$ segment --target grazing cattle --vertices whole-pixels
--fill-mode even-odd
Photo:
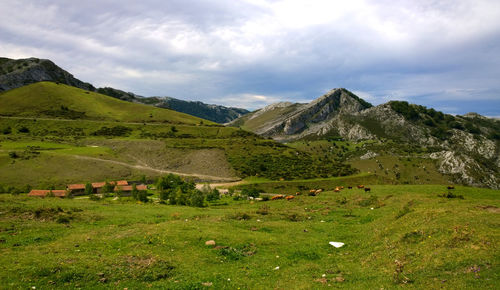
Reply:
[[[455,189],[454,186],[448,186],[447,189],[450,190]]]
[[[283,199],[285,196],[283,195],[276,195],[272,197],[271,200]]]
[[[358,185],[357,188],[360,189],[364,188],[364,185]]]
[[[285,199],[287,200],[290,200],[295,198],[295,196],[291,195],[287,196],[286,197]]]
[[[301,195],[301,192],[296,192],[295,195]]]
[[[352,186],[348,186],[348,189],[352,189]]]
[[[334,192],[340,192],[340,189],[336,188],[335,187]]]
[[[344,189],[344,186],[340,186],[340,189]]]
[[[319,189],[315,191],[316,196],[317,195],[323,191],[323,189]]]
[[[371,188],[367,187],[366,188],[365,186],[364,191],[367,192],[371,191]]]

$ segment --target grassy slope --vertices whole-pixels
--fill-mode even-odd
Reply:
[[[189,174],[200,174],[220,177],[224,180],[251,175],[286,177],[289,173],[299,178],[309,175],[315,177],[319,176],[314,167],[318,163],[314,156],[303,153],[270,140],[263,139],[235,128],[195,125],[136,124],[86,120],[77,120],[13,119],[0,117],[0,132],[10,127],[10,134],[0,134],[0,183],[4,185],[21,186],[28,184],[32,186],[50,183],[60,187],[68,182],[83,182],[90,178],[103,179],[109,178],[106,172],[121,173],[114,178],[133,178],[138,175],[154,177],[159,174],[148,170],[131,170],[119,165],[100,163],[103,169],[93,171],[93,167],[100,167],[94,162],[81,162],[82,169],[78,168],[79,160],[73,157],[80,155],[150,167]],[[110,128],[120,125],[129,129],[123,136],[103,136],[94,134],[105,127]],[[8,157],[13,151],[21,158]],[[274,158],[271,164],[262,158]],[[28,132],[19,132],[20,128],[26,128]],[[330,163],[326,166],[336,166],[336,163]],[[32,150],[41,153],[32,155]],[[305,167],[305,171],[296,169]],[[336,173],[329,170],[325,173]],[[52,169],[44,171],[44,167]],[[111,167],[116,170],[107,170]],[[101,146],[96,148],[88,146]]]
[[[340,193],[325,192],[316,197],[300,196],[289,202],[284,200],[255,203],[225,199],[217,205],[202,209],[154,204],[136,204],[120,201],[95,202],[87,200],[40,199],[6,195],[0,196],[0,283],[8,288],[127,288],[131,289],[150,287],[175,289],[200,288],[209,281],[214,288],[291,289],[325,288],[329,285],[351,289],[396,288],[407,277],[412,288],[491,289],[500,283],[499,271],[500,257],[499,191],[462,187],[456,188],[456,193],[463,195],[465,199],[447,199],[436,196],[443,191],[444,186],[373,186],[371,196],[357,190],[345,190]],[[203,244],[212,239],[227,249],[214,249]],[[345,242],[345,247],[336,249],[327,244],[331,241]],[[398,268],[395,259],[403,263],[402,275],[394,275]],[[58,223],[64,216],[70,219],[69,225]],[[237,219],[246,215],[247,219]]]
[[[410,184],[444,184],[449,183],[449,178],[440,173],[437,168],[434,160],[425,157],[423,153],[418,151],[426,148],[410,149],[402,145],[387,144],[374,141],[353,142],[345,141],[336,141],[318,140],[316,141],[299,141],[288,144],[289,146],[321,157],[325,159],[333,159],[347,162],[362,172],[367,172],[372,173],[380,177],[380,181],[389,183]],[[359,157],[370,151],[377,152],[378,156],[363,160],[362,161]]]
[[[0,94],[0,115],[13,116],[46,117],[52,117],[54,114],[47,114],[47,111],[59,110],[62,105],[73,111],[85,113],[84,119],[106,120],[132,122],[162,122],[192,124],[199,124],[202,119],[185,114],[166,109],[123,101],[111,97],[65,85],[48,82],[41,82],[8,91]],[[216,124],[210,121],[203,120],[204,124]]]

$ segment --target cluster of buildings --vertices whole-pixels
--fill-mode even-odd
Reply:
[[[41,190],[35,189],[31,190],[28,196],[32,196],[45,197],[49,195],[57,197],[65,197],[69,195],[75,196],[76,195],[84,195],[85,193],[86,184],[70,184],[66,186],[66,190]],[[118,180],[120,181],[103,182],[99,182],[91,183],[92,188],[92,192],[96,194],[104,193],[104,189],[108,186],[112,186],[114,192],[118,192],[123,195],[131,195],[133,189],[133,185],[130,185],[127,180]],[[140,185],[136,185],[136,189],[139,191],[147,191],[147,186],[143,184],[138,184]]]

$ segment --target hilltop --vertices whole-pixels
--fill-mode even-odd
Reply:
[[[115,121],[136,122],[160,122],[186,124],[197,124],[205,122],[207,124],[216,124],[209,121],[171,110],[158,108],[141,104],[137,104],[120,100],[94,92],[81,89],[67,85],[50,82],[40,82],[32,84],[0,93],[0,115],[6,116],[25,117],[37,117],[71,119],[81,119]]]
[[[207,104],[200,102],[192,102],[169,97],[145,97],[129,92],[109,87],[99,88],[96,89],[92,84],[84,82],[74,77],[74,76],[51,61],[46,59],[31,58],[23,59],[16,59],[0,58],[0,92],[18,88],[26,85],[44,81],[55,82],[59,84],[64,84],[89,91],[107,95],[121,100],[155,106],[165,108],[184,113],[215,122],[220,123],[227,123],[249,112],[244,109]]]
[[[43,81],[48,81],[61,83],[86,90],[95,91],[95,87],[88,83],[83,82],[77,79],[71,74],[61,68],[51,61],[46,59],[31,58],[23,59],[18,59],[0,58],[0,92],[24,86],[30,84]]]
[[[500,134],[500,121],[473,114],[454,116],[421,106],[399,101],[393,101],[377,106],[373,106],[345,89],[335,89],[308,104],[288,103],[273,104],[234,120],[230,125],[249,130],[265,137],[270,137],[279,142],[294,142],[303,141],[312,142],[320,140],[337,140],[357,143],[369,141],[375,141],[379,146],[367,145],[350,152],[349,161],[373,159],[377,156],[391,155],[399,158],[411,155],[430,160],[437,165],[438,172],[445,175],[453,182],[498,188],[500,181],[500,148],[499,144]]]

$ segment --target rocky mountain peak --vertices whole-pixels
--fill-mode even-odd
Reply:
[[[0,58],[0,92],[24,86],[33,83],[44,81],[48,81],[57,82],[65,84],[87,90],[94,91],[96,90],[91,84],[83,82],[73,77],[73,75],[61,68],[51,61],[46,59],[31,58],[23,59],[16,59]]]

